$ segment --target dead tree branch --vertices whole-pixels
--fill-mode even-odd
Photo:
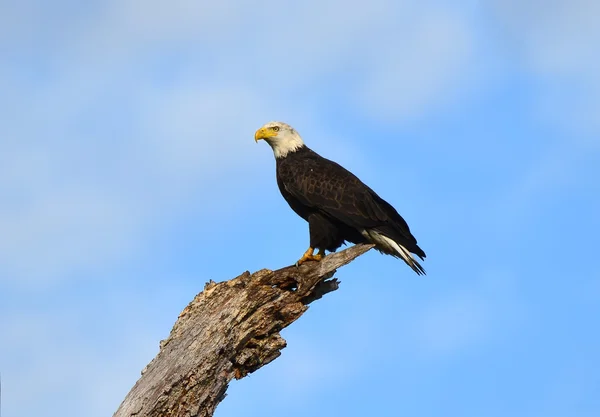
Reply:
[[[224,397],[229,383],[233,378],[240,379],[277,358],[287,343],[280,335],[280,331],[299,318],[307,309],[308,304],[337,289],[339,282],[333,276],[337,269],[369,250],[373,245],[360,244],[328,256],[320,262],[308,262],[299,267],[292,266],[274,271],[264,269],[252,274],[246,272],[236,278],[220,283],[210,282],[180,314],[168,338],[161,342],[159,354],[143,369],[141,377],[126,397],[113,417],[212,416],[216,407]]]

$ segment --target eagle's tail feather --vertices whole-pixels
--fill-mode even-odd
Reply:
[[[362,233],[368,240],[376,245],[375,249],[401,259],[419,275],[425,275],[426,273],[424,269],[416,259],[412,255],[409,250],[404,247],[403,245],[399,244],[392,239],[372,229],[370,230],[366,230]],[[420,255],[421,259],[423,259]]]

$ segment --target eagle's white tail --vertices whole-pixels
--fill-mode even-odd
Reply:
[[[375,249],[387,254],[400,258],[419,275],[424,275],[425,271],[418,261],[415,260],[410,251],[390,238],[372,229],[370,230],[363,230],[361,233],[365,238],[376,245]]]

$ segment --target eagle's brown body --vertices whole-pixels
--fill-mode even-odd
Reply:
[[[277,181],[280,191],[293,210],[309,223],[310,243],[311,248],[334,251],[346,241],[354,243],[371,242],[376,243],[376,249],[388,254],[404,259],[411,268],[420,275],[425,272],[418,262],[411,257],[407,261],[401,252],[405,249],[424,259],[426,254],[418,245],[407,224],[394,208],[354,175],[338,164],[322,157],[304,145],[276,159]],[[385,244],[389,239],[402,247],[400,252],[391,248],[387,248]],[[380,240],[384,243],[377,245]]]

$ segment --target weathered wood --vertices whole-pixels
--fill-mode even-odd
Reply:
[[[247,272],[231,280],[219,283],[210,282],[180,314],[168,338],[160,343],[160,352],[144,369],[140,378],[121,404],[114,417],[212,416],[216,407],[224,397],[229,383],[233,378],[240,379],[277,358],[287,343],[280,335],[280,331],[299,318],[307,309],[308,304],[337,289],[339,282],[333,276],[337,269],[369,250],[373,245],[360,244],[328,256],[320,262],[308,262],[299,267],[291,266],[275,271],[264,269],[251,274]]]

